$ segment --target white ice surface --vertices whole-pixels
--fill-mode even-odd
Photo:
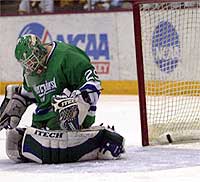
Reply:
[[[117,131],[118,131],[126,138],[126,152],[122,159],[111,161],[96,161],[82,162],[63,164],[41,165],[34,163],[25,163],[17,164],[9,160],[6,155],[5,148],[5,132],[3,129],[0,133],[0,182],[62,182],[200,182],[200,145],[199,143],[175,145],[141,147],[140,134],[139,118],[138,101],[136,96],[107,96],[103,95],[100,100],[98,105],[97,120],[97,124],[103,123],[112,125],[113,123]],[[31,113],[35,106],[29,108],[20,124],[22,126],[31,124]],[[0,96],[0,101],[3,99]]]

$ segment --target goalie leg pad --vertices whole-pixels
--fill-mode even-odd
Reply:
[[[10,159],[16,162],[24,162],[25,160],[25,159],[21,154],[21,145],[24,132],[24,129],[20,128],[16,128],[14,129],[8,129],[6,132],[6,153],[9,158]]]
[[[108,130],[103,127],[99,126],[100,127],[93,127],[89,129],[85,129],[80,131],[62,131],[64,130],[48,131],[42,130],[30,127],[31,128],[26,129],[23,139],[22,144],[22,153],[23,157],[35,162],[40,163],[45,163],[49,164],[56,163],[64,163],[80,161],[102,159],[118,159],[124,151],[124,138],[120,135],[115,132]]]
[[[55,163],[63,163],[80,161],[97,159],[99,147],[104,135],[103,134],[103,127],[99,127],[98,129],[94,129],[79,131],[62,131],[64,130],[48,131],[42,130],[30,127],[26,129],[22,143],[22,155],[26,158],[30,159],[32,161],[39,163],[46,163],[50,164]]]

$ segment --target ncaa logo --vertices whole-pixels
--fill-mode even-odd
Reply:
[[[168,73],[173,72],[176,67],[177,67],[178,63],[180,60],[180,45],[179,36],[173,25],[170,22],[166,21],[161,21],[156,27],[153,33],[152,40],[152,52],[154,60],[154,61],[162,72]]]
[[[52,38],[48,30],[42,25],[38,23],[34,22],[32,23],[30,23],[25,26],[21,31],[19,35],[19,37],[24,35],[27,34],[34,34],[36,35],[41,39],[42,43],[51,42],[52,40]]]

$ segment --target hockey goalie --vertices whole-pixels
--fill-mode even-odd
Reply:
[[[33,161],[39,163],[64,163],[88,160],[105,159],[119,159],[124,151],[124,138],[112,129],[101,126],[92,126],[95,122],[96,105],[101,92],[101,86],[99,78],[96,73],[94,68],[91,63],[89,57],[80,48],[60,42],[52,42],[48,44],[42,44],[39,38],[32,34],[28,34],[19,38],[15,51],[15,56],[17,60],[23,67],[23,76],[24,80],[22,86],[16,85],[10,85],[6,87],[5,97],[0,107],[0,130],[4,128],[7,130],[6,141],[6,152],[9,158],[17,162],[26,162]],[[32,126],[25,128],[19,128],[18,125],[28,106],[34,103],[37,106],[32,116]]]

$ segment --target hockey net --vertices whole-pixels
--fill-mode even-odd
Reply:
[[[150,143],[159,143],[177,141],[191,141],[200,139],[200,1],[178,1],[161,1],[155,1],[141,0],[139,1],[134,1],[133,6],[136,46],[136,51],[138,74],[141,117],[142,123],[143,145],[147,145]]]

